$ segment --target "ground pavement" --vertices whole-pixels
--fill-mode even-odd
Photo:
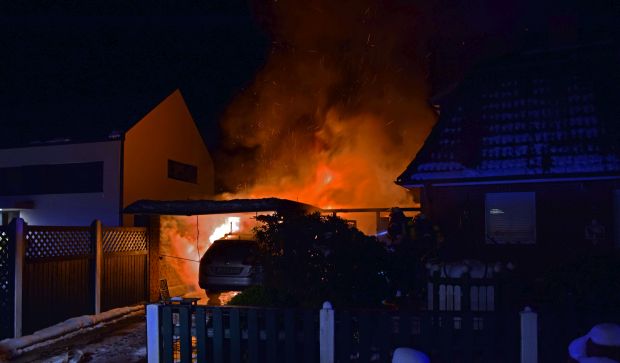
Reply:
[[[117,322],[95,329],[86,332],[70,338],[61,340],[52,344],[43,346],[9,361],[13,363],[39,362],[50,363],[65,363],[91,362],[95,363],[114,362],[125,362],[129,363],[146,362],[146,325],[144,315],[138,315],[129,317]]]
[[[127,317],[121,320],[93,329],[72,337],[48,344],[42,344],[42,346],[9,361],[11,363],[39,362],[44,363],[83,363],[87,362],[98,363],[114,363],[118,362],[131,363],[146,362],[146,326],[144,314],[140,314]],[[199,303],[213,305],[226,304],[237,292],[225,292],[220,295],[218,302],[213,301],[209,302],[204,290],[186,294],[185,297],[200,297]],[[7,362],[0,359],[0,363]]]

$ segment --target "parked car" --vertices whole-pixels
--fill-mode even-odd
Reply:
[[[241,237],[230,236],[224,239],[216,240],[205,253],[201,259],[199,269],[199,286],[209,292],[215,292],[227,290],[242,290],[245,288],[262,283],[263,273],[263,269],[259,262],[258,253],[259,251],[257,242],[250,239],[241,239]]]

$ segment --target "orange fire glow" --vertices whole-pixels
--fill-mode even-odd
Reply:
[[[304,3],[288,0],[258,6],[259,19],[265,22],[273,38],[273,48],[267,63],[255,79],[253,84],[231,104],[221,125],[223,130],[223,148],[219,156],[221,162],[229,167],[218,170],[220,181],[233,191],[222,198],[254,198],[275,196],[307,203],[323,208],[368,207],[383,207],[414,204],[411,196],[393,183],[417,152],[435,120],[435,115],[428,105],[424,65],[426,53],[423,36],[416,32],[421,18],[419,9],[377,1],[344,2],[346,6],[330,0],[321,0]]]
[[[211,244],[217,240],[225,237],[226,234],[240,232],[240,217],[227,217],[224,223],[216,227],[213,232],[208,239]]]
[[[167,279],[171,295],[182,295],[188,292],[201,290],[198,284],[198,275],[199,261],[202,256],[215,240],[223,237],[228,233],[232,232],[249,233],[256,224],[255,213],[240,213],[233,215],[170,216],[161,216],[161,222],[160,259],[161,277]]]

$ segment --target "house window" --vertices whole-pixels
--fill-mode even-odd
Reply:
[[[196,166],[183,163],[172,160],[168,160],[168,178],[186,182],[191,183],[197,184],[197,178],[198,172]]]
[[[103,192],[103,162],[91,162],[87,163],[77,163],[21,166],[0,168],[0,195],[12,196],[23,195],[56,194],[89,193],[94,193]]]
[[[536,219],[535,196],[535,192],[515,192],[511,193],[487,193],[485,203],[486,241],[489,244],[533,244],[536,240]]]

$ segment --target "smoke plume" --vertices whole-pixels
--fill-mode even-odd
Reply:
[[[218,166],[219,182],[237,197],[283,197],[324,207],[378,207],[412,204],[411,197],[392,182],[412,159],[430,130],[435,117],[427,102],[425,23],[424,10],[409,2],[400,0],[384,1],[347,1],[319,0],[313,1],[278,0],[255,3],[257,18],[271,35],[272,47],[268,60],[253,82],[230,106],[221,124],[223,134]]]

